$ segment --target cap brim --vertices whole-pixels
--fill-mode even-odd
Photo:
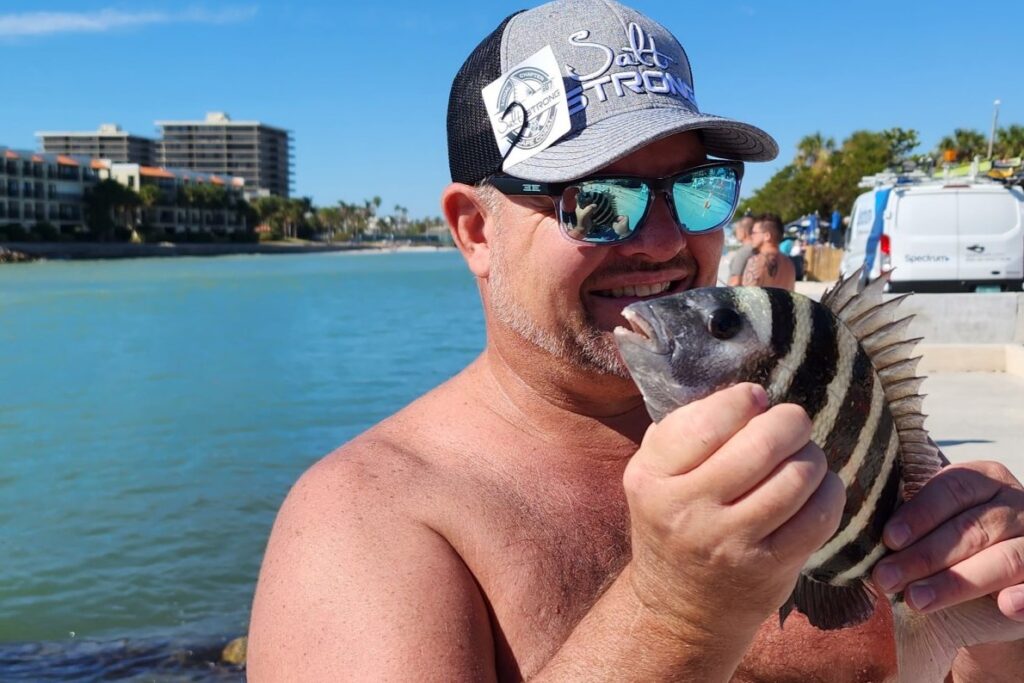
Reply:
[[[708,114],[693,114],[675,107],[661,107],[625,112],[588,125],[578,133],[565,138],[538,154],[508,168],[506,172],[520,178],[542,182],[562,182],[586,176],[657,140],[678,133],[695,130],[700,132],[707,154],[718,158],[747,161],[770,161],[778,155],[778,144],[768,133],[752,125]]]

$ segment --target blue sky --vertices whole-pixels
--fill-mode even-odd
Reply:
[[[402,203],[415,216],[439,214],[437,198],[448,178],[445,136],[445,111],[450,82],[465,56],[507,13],[532,5],[504,0],[459,0],[364,2],[135,2],[7,0],[0,4],[0,60],[5,65],[3,103],[0,107],[0,143],[17,148],[36,148],[36,130],[93,130],[102,122],[115,122],[135,133],[155,137],[155,120],[202,118],[207,111],[226,111],[237,120],[259,120],[294,131],[296,190],[321,205],[381,195],[385,210]],[[995,99],[1001,99],[1000,124],[1024,123],[1024,85],[1016,43],[1024,18],[1024,2],[969,7],[963,2],[883,2],[833,3],[647,0],[631,3],[671,29],[685,46],[693,66],[697,99],[704,111],[738,118],[763,127],[778,139],[782,152],[775,162],[747,166],[746,195],[792,158],[797,140],[816,130],[840,140],[855,129],[917,128],[926,152],[955,127],[972,127],[988,134]]]

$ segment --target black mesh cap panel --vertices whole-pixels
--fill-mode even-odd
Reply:
[[[471,185],[500,170],[502,160],[481,93],[483,88],[501,76],[500,49],[505,26],[522,10],[509,16],[472,51],[453,80],[450,94],[447,117],[447,131],[449,164],[452,181]]]

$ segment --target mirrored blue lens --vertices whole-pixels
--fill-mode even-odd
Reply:
[[[642,222],[650,201],[651,191],[646,182],[638,179],[621,178],[583,181],[566,189],[561,196],[560,215],[562,226],[568,236],[581,241],[599,244],[615,243],[629,238]]]
[[[675,181],[672,188],[672,195],[678,219],[684,231],[692,233],[706,232],[724,225],[732,216],[738,200],[739,182],[735,169],[719,167],[699,170],[682,176]]]

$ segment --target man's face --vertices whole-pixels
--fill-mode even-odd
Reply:
[[[767,238],[767,233],[763,222],[756,222],[751,231],[751,246],[755,249],[760,248]]]
[[[633,239],[616,246],[592,246],[575,243],[562,234],[550,198],[503,198],[491,247],[491,263],[488,281],[489,315],[549,353],[584,370],[629,377],[610,332],[618,325],[626,324],[620,312],[628,304],[657,295],[715,284],[723,240],[722,231],[697,236],[681,233],[663,195],[658,195],[642,227]],[[659,177],[677,173],[707,160],[697,133],[682,133],[654,143],[605,168],[600,173]]]

